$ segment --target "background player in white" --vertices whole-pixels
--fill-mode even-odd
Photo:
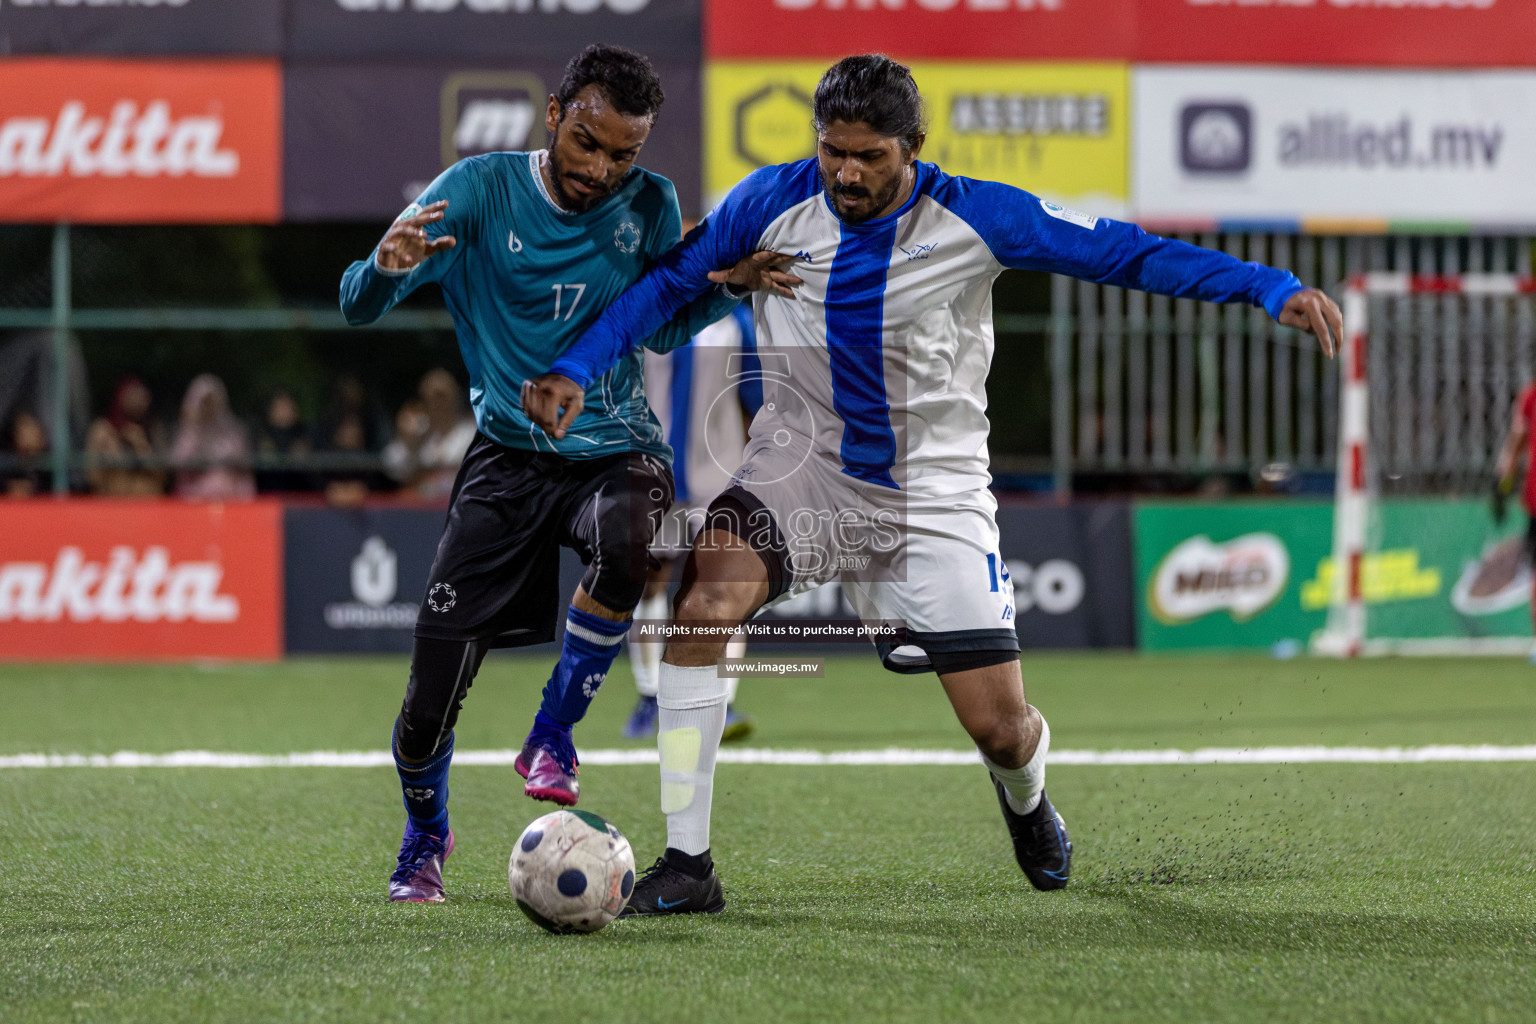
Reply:
[[[989,770],[1021,869],[1037,889],[1062,888],[1069,879],[1071,843],[1043,788],[1050,729],[1024,697],[1010,588],[1002,575],[988,465],[985,383],[992,353],[991,283],[1004,268],[1041,270],[1171,295],[1258,304],[1284,325],[1313,331],[1329,355],[1343,322],[1336,304],[1289,273],[1147,234],[1138,228],[1064,209],[1011,186],[951,176],[918,159],[924,140],[919,92],[908,69],[880,55],[846,57],[822,76],[814,98],[817,158],[759,170],[740,183],[704,222],[628,291],[523,396],[529,417],[559,438],[581,405],[584,385],[754,248],[794,255],[801,284],[792,299],[764,291],[754,297],[760,354],[782,351],[793,359],[796,389],[765,387],[764,410],[754,421],[746,460],[695,542],[676,607],[679,620],[736,623],[788,592],[837,577],[863,620],[900,624],[905,632],[876,644],[887,668],[934,671]],[[661,672],[659,746],[669,848],[635,888],[626,915],[720,911],[725,901],[708,849],[713,767],[726,701],[714,667],[724,640],[668,643]]]
[[[680,559],[685,556],[711,502],[729,483],[733,471],[742,461],[749,424],[762,402],[762,382],[755,355],[755,336],[749,307],[739,306],[732,314],[706,327],[689,345],[666,352],[645,351],[645,379],[648,398],[674,452],[676,502],[657,531],[651,552],[660,564],[647,580],[646,590],[634,614],[635,622],[655,625],[670,619],[671,609],[667,591]],[[622,731],[627,739],[647,738],[656,732],[658,680],[663,641],[630,639],[629,658],[639,699]],[[743,740],[753,731],[753,719],[735,708],[738,677],[726,678],[727,704],[722,743]],[[746,654],[746,636],[738,632],[727,645],[724,657],[737,660]]]

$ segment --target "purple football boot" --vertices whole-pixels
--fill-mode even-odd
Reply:
[[[454,837],[450,828],[445,839],[419,830],[408,820],[402,841],[397,867],[391,876],[389,884],[389,899],[393,901],[426,902],[442,902],[445,898],[442,877],[442,866],[454,848]]]
[[[579,798],[578,763],[570,729],[544,721],[542,713],[537,717],[514,766],[519,775],[526,779],[525,794],[533,799],[553,802],[562,806],[574,806]]]

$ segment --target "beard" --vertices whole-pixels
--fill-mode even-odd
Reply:
[[[862,185],[845,186],[838,183],[835,178],[823,173],[824,188],[834,199],[834,210],[843,222],[854,225],[869,221],[887,209],[898,195],[903,183],[903,176],[899,174],[892,178],[889,184],[876,195]],[[864,199],[873,195],[874,200],[864,211],[852,212],[845,209],[839,200],[846,199]]]
[[[564,165],[559,155],[559,140],[558,135],[548,148],[550,175],[555,193],[555,198],[561,207],[572,212],[582,212],[607,196],[610,190],[606,183],[592,180],[578,176],[579,182],[595,190],[591,195],[582,195],[571,191],[567,186],[568,170]]]

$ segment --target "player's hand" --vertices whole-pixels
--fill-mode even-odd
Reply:
[[[435,253],[455,246],[456,240],[451,234],[429,239],[425,229],[426,225],[442,220],[449,201],[440,200],[425,207],[415,215],[394,221],[379,245],[377,259],[380,266],[387,270],[395,271],[410,270]]]
[[[784,297],[794,298],[793,288],[802,284],[803,280],[782,268],[795,261],[796,257],[770,250],[761,250],[739,261],[731,268],[709,272],[708,277],[712,282],[725,285],[738,291],[768,290]]]
[[[559,374],[547,373],[523,383],[521,396],[524,411],[530,420],[555,439],[561,439],[584,407],[583,389],[573,381]]]
[[[1324,292],[1315,288],[1307,288],[1292,296],[1285,304],[1277,320],[1280,324],[1312,332],[1318,338],[1325,356],[1334,357],[1343,334],[1342,314],[1337,304]]]

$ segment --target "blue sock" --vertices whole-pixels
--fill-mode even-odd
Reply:
[[[401,781],[405,807],[412,822],[417,829],[439,837],[446,836],[448,825],[448,774],[453,751],[453,736],[451,732],[444,746],[425,764],[413,764],[403,761],[391,741],[397,771]]]
[[[561,655],[543,692],[541,711],[549,718],[568,728],[581,720],[617,655],[622,641],[630,626],[629,621],[617,622],[584,612],[573,606],[569,608]]]

